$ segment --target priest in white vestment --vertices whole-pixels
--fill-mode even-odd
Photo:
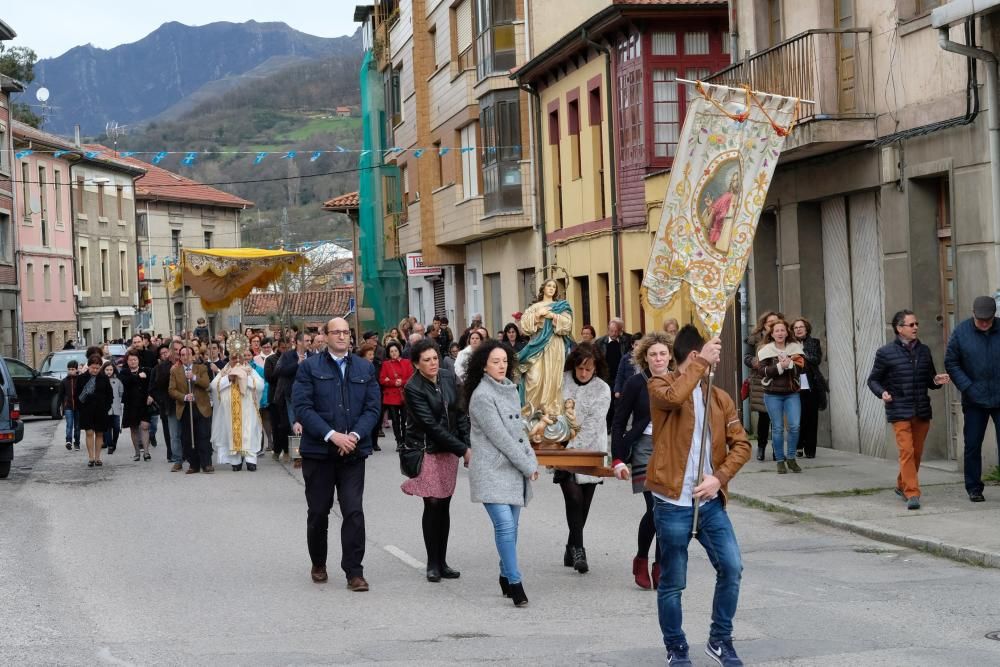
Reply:
[[[229,463],[235,471],[241,471],[245,459],[248,471],[256,471],[257,453],[262,434],[262,427],[258,407],[264,387],[264,381],[250,366],[248,360],[238,361],[241,357],[245,360],[249,356],[248,352],[242,355],[233,355],[229,363],[211,382],[211,393],[214,404],[211,439],[219,464]]]

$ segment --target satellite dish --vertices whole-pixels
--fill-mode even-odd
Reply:
[[[40,87],[36,92],[36,98],[39,102],[44,103],[48,101],[50,93],[48,89],[44,87]]]

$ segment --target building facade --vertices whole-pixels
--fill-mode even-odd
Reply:
[[[798,128],[789,136],[771,188],[754,247],[750,294],[753,313],[778,309],[790,317],[807,316],[825,349],[831,404],[821,423],[821,438],[836,448],[887,457],[895,456],[894,439],[886,425],[882,403],[864,386],[876,349],[894,336],[888,324],[894,311],[909,307],[920,318],[920,339],[929,345],[940,370],[949,333],[958,322],[970,316],[974,296],[997,293],[1000,283],[1000,219],[992,175],[1000,166],[990,161],[986,110],[997,104],[980,84],[987,78],[982,63],[938,48],[940,38],[997,51],[998,14],[953,16],[943,24],[943,33],[933,25],[932,8],[946,3],[909,0],[784,1],[739,3],[737,14],[738,52],[750,55],[711,79],[722,84],[749,83],[756,89],[806,98]],[[950,387],[932,394],[935,418],[926,445],[924,459],[961,459],[962,416],[958,391]]]
[[[16,154],[23,156],[15,159],[15,184],[18,249],[17,260],[21,288],[19,302],[24,334],[25,362],[36,368],[50,351],[61,349],[66,341],[77,341],[76,301],[73,292],[75,270],[72,213],[71,166],[80,155],[68,141],[16,121],[12,124]]]
[[[113,157],[111,151],[101,146],[84,146],[79,148],[81,159],[71,166],[70,174],[73,191],[73,213],[76,278],[75,294],[77,301],[79,343],[86,346],[130,337],[134,331],[137,299],[135,180],[145,172],[144,168]]]
[[[197,295],[188,288],[173,294],[167,287],[170,268],[180,256],[182,249],[240,248],[240,221],[242,212],[255,206],[252,202],[181,176],[155,165],[147,164],[131,158],[124,158],[129,164],[146,170],[136,181],[137,213],[136,217],[135,256],[140,258],[142,280],[139,307],[139,328],[165,333],[178,333],[195,329],[198,319],[204,317],[212,335],[224,330],[238,329],[241,314],[239,301],[220,311],[206,311]]]
[[[535,228],[533,174],[527,148],[531,143],[527,96],[508,75],[526,60],[527,38],[524,3],[513,0],[403,0],[374,3],[371,14],[373,56],[384,86],[383,138],[388,149],[385,160],[394,170],[384,172],[381,185],[385,206],[384,222],[398,258],[419,253],[424,267],[440,267],[441,271],[408,277],[408,311],[424,322],[443,314],[456,324],[468,320],[472,312],[483,312],[486,326],[497,331],[534,296],[536,272],[543,267],[541,248]]]
[[[23,338],[20,332],[17,273],[15,258],[16,246],[16,233],[13,178],[14,165],[10,105],[10,94],[23,91],[23,86],[15,80],[0,74],[0,353],[14,357],[23,357]],[[0,19],[0,41],[12,40],[17,33]]]
[[[547,261],[563,267],[569,275],[568,295],[579,325],[592,324],[602,334],[611,318],[622,317],[629,332],[648,331],[661,325],[643,310],[640,290],[670,170],[691,89],[677,78],[701,79],[729,63],[726,2],[587,2],[553,11],[552,3],[531,3],[531,39],[537,55],[517,72],[517,78],[535,91],[540,120],[534,139],[540,175]],[[670,314],[685,322],[691,319],[686,299],[677,299]]]

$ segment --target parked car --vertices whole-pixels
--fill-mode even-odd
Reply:
[[[121,369],[124,365],[125,361],[124,361],[128,350],[128,346],[121,344],[108,344],[108,353],[116,368]]]
[[[39,369],[41,375],[54,377],[60,380],[67,375],[66,367],[70,360],[76,360],[81,369],[86,366],[86,354],[85,350],[62,350],[49,353],[43,361]]]
[[[43,375],[26,364],[16,359],[5,358],[6,365],[14,381],[15,388],[23,415],[37,415],[48,416],[53,419],[62,419],[63,415],[62,404],[59,398],[60,385],[61,381],[55,377]]]
[[[14,382],[6,363],[0,360],[0,411],[0,479],[8,478],[13,458],[13,445],[22,440],[24,431],[23,423],[20,419],[20,410]]]

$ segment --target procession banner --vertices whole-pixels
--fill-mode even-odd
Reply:
[[[279,250],[267,250],[251,248],[200,250],[182,249],[178,264],[172,276],[170,286],[173,294],[187,286],[199,296],[204,309],[213,311],[225,308],[235,300],[247,296],[253,289],[267,287],[286,272],[294,272],[310,263],[303,253]]]
[[[664,311],[685,283],[701,323],[715,336],[721,331],[729,301],[737,290],[748,261],[758,221],[783,144],[797,114],[798,99],[697,84],[698,92],[689,103],[663,203],[662,214],[643,282],[644,299],[652,311]]]

